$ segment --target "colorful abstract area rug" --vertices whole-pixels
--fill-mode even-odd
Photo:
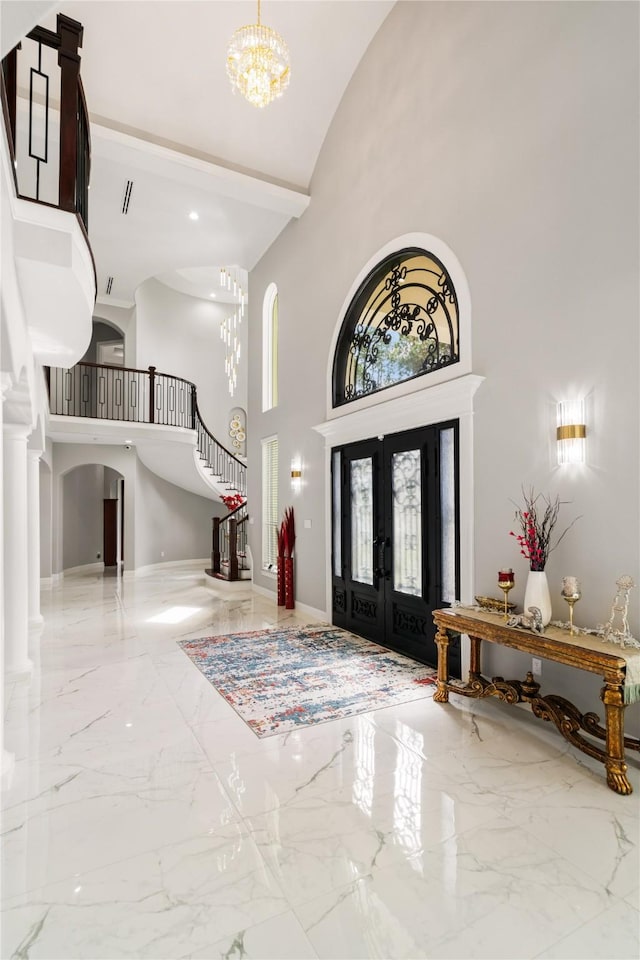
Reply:
[[[435,670],[339,628],[315,624],[179,641],[179,645],[196,666],[260,738],[285,733],[302,726],[317,724],[431,696],[437,679]]]

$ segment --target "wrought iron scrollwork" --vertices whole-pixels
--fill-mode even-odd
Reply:
[[[334,404],[340,405],[459,361],[459,341],[458,304],[452,281],[442,263],[432,254],[416,248],[410,248],[386,258],[366,279],[349,307],[338,343],[334,368]]]

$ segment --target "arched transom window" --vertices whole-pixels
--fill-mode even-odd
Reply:
[[[431,253],[419,248],[406,248],[388,256],[375,267],[360,286],[347,311],[337,343],[333,374],[333,405],[339,406],[394,385],[437,370],[459,361],[459,325],[457,296],[450,277],[441,261]]]

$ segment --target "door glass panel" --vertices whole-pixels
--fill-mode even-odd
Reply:
[[[373,468],[372,457],[351,461],[350,468],[351,518],[351,576],[353,580],[367,584],[373,584]]]
[[[454,429],[448,428],[440,431],[440,485],[441,519],[441,602],[453,603],[456,598],[456,522],[455,499],[455,462]]]
[[[393,538],[393,563],[394,591],[420,597],[422,593],[421,480],[420,450],[411,450],[393,454],[392,459],[392,494],[393,514],[392,518]]]
[[[341,498],[341,455],[339,451],[333,452],[333,468],[332,472],[333,482],[333,514],[332,518],[333,536],[333,574],[337,577],[342,577],[342,556],[341,551],[342,545],[341,541],[342,537],[341,514],[342,507]]]

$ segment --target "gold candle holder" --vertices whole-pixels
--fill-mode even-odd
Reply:
[[[506,570],[500,570],[498,574],[498,585],[502,590],[504,594],[504,609],[503,618],[506,623],[508,617],[508,594],[513,587],[515,582],[514,577],[513,570],[510,568]]]
[[[563,598],[569,606],[570,612],[569,620],[570,626],[570,635],[574,635],[578,632],[574,630],[573,617],[573,609],[576,603],[581,597],[581,593],[580,584],[577,578],[572,576],[563,577],[562,584],[563,584],[561,593]]]

